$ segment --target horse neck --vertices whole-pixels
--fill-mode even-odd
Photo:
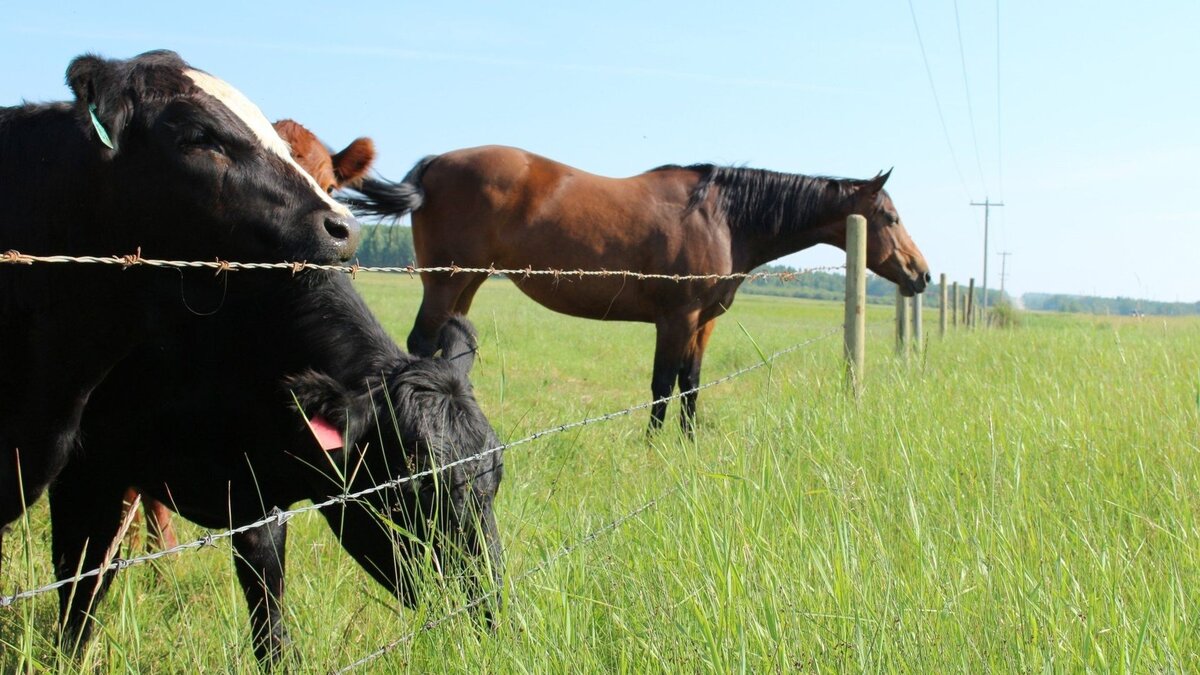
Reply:
[[[108,168],[87,145],[88,140],[80,129],[68,103],[0,108],[0,214],[3,248],[36,254],[71,254],[94,253],[113,236],[112,210],[104,186]]]
[[[838,192],[825,189],[834,179],[807,177],[814,183],[807,188],[815,191],[802,200],[793,195],[763,200],[757,211],[738,214],[726,213],[725,218],[733,234],[735,266],[745,272],[782,257],[822,243],[832,243],[830,224],[844,217]]]

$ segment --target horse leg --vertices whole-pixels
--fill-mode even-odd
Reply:
[[[678,373],[678,385],[682,394],[680,419],[682,431],[690,438],[694,435],[693,429],[695,419],[698,391],[694,391],[700,384],[700,374],[703,355],[716,323],[716,319],[710,319],[700,325],[689,342]]]
[[[289,640],[282,622],[281,602],[284,591],[286,524],[275,522],[233,536],[235,552],[235,570],[250,610],[254,653],[260,664],[269,667],[278,662]]]
[[[479,274],[474,276],[469,281],[460,294],[454,306],[454,313],[465,316],[469,312],[474,296],[482,284],[487,279],[487,275]]]
[[[667,403],[664,399],[670,396],[676,383],[686,348],[695,331],[696,318],[694,314],[683,318],[673,317],[657,322],[656,345],[651,385],[653,401],[651,409],[651,418],[648,431],[652,432],[658,430],[664,422]]]
[[[466,291],[466,307],[469,308],[474,292],[485,279],[487,275],[461,273],[453,275],[428,273],[421,275],[424,289],[421,304],[412,329],[407,339],[408,351],[414,355],[426,357],[432,356],[437,349],[437,338],[440,328],[457,309]]]

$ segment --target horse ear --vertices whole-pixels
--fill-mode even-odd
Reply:
[[[889,168],[886,172],[882,172],[878,174],[868,182],[866,188],[870,190],[873,193],[878,193],[887,181],[893,169]]]
[[[120,146],[119,139],[124,131],[132,112],[132,105],[121,92],[119,67],[117,63],[90,54],[78,57],[71,62],[66,73],[67,83],[75,95],[76,115],[86,134],[101,150],[102,156],[108,158],[116,154]]]
[[[360,179],[364,176],[375,158],[375,150],[372,139],[366,138],[358,138],[345,148],[332,157],[335,176],[339,187],[343,187]]]
[[[472,324],[463,315],[453,315],[440,329],[437,341],[440,358],[447,360],[458,371],[465,376],[469,373],[473,365],[478,348],[478,344],[475,331]]]

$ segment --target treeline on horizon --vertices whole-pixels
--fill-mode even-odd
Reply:
[[[1108,298],[1094,296],[1038,293],[1025,293],[1021,297],[1026,309],[1030,310],[1096,314],[1127,315],[1156,315],[1171,316],[1200,315],[1200,303],[1167,302],[1137,299],[1124,297]]]
[[[1164,315],[1169,316],[1200,315],[1200,303],[1164,302],[1121,297],[1109,298],[1094,296],[1038,293],[1025,293],[1020,297],[1025,310],[1107,315]],[[821,272],[809,272],[787,282],[776,277],[752,280],[743,285],[745,292],[803,298],[842,301],[845,293],[845,276],[839,273]],[[880,277],[869,274],[867,286],[868,304],[889,304],[895,302],[895,285]],[[925,290],[923,303],[928,307],[938,308],[940,299],[940,284],[933,283]],[[1012,298],[993,289],[989,291],[990,304],[1011,303]],[[767,272],[795,272],[792,267],[780,265],[766,265],[754,271]],[[966,286],[960,282],[959,293],[966,293]],[[976,300],[980,300],[980,288],[976,287]]]
[[[1025,310],[1120,315],[1200,315],[1200,303],[1175,303],[1133,299],[1059,294],[1027,293],[1020,296]],[[416,265],[411,230],[407,225],[365,224],[362,228],[362,239],[356,257],[360,265],[372,267]],[[818,272],[805,273],[787,281],[778,277],[751,280],[742,285],[742,291],[757,294],[822,300],[843,301],[845,292],[845,277],[842,273]],[[869,304],[892,304],[895,300],[895,285],[881,277],[868,275],[867,296]],[[925,292],[924,303],[927,307],[938,308],[941,288],[934,282]],[[767,265],[754,270],[760,272],[780,273],[797,272],[793,267],[782,265]],[[992,288],[990,295],[992,304],[1012,300]],[[960,293],[966,293],[966,285],[960,282]],[[980,299],[980,289],[976,288],[976,298]]]

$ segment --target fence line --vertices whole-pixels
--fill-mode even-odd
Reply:
[[[510,589],[519,583],[547,569],[562,558],[608,534],[645,512],[657,507],[658,503],[682,489],[687,484],[686,481],[664,492],[630,512],[592,531],[572,543],[562,545],[558,551],[509,581]],[[410,632],[340,669],[333,671],[333,675],[341,675],[373,661],[389,653],[399,646],[409,642],[421,633],[432,630],[446,623],[455,617],[473,609],[488,601],[497,594],[497,589],[481,595],[438,618],[424,623],[416,629]]]
[[[460,465],[478,460],[500,451],[529,443],[546,436],[625,416],[650,407],[656,403],[667,402],[733,380],[759,368],[769,365],[782,356],[835,335],[842,327],[836,327],[824,333],[763,357],[759,362],[688,390],[605,414],[544,429],[519,440],[503,444],[431,469],[398,478],[352,493],[344,493],[320,502],[287,511],[276,509],[268,516],[248,524],[217,533],[210,533],[194,541],[163,550],[128,559],[115,559],[106,565],[29,590],[19,591],[0,597],[0,608],[12,606],[14,602],[44,594],[70,584],[111,571],[121,570],[155,560],[213,546],[218,541],[230,538],[238,534],[273,523],[284,524],[294,516],[349,502],[365,496],[430,476]]]
[[[23,254],[13,249],[0,254],[0,264],[30,265],[35,263],[50,264],[70,263],[111,265],[126,268],[142,266],[179,269],[188,268],[213,269],[217,273],[244,270],[288,270],[295,274],[308,269],[346,273],[354,276],[360,272],[398,273],[412,275],[427,273],[442,273],[452,275],[462,273],[528,278],[546,276],[556,279],[580,279],[590,277],[614,277],[637,280],[694,281],[747,280],[777,278],[783,281],[792,281],[805,274],[846,269],[844,265],[820,266],[785,272],[755,272],[720,274],[670,274],[637,272],[632,270],[534,269],[530,267],[518,269],[500,269],[493,267],[461,267],[457,265],[428,267],[408,266],[375,266],[321,264],[302,262],[253,263],[218,260],[210,261],[180,261],[142,258],[139,248],[137,253],[118,256],[42,256]]]

